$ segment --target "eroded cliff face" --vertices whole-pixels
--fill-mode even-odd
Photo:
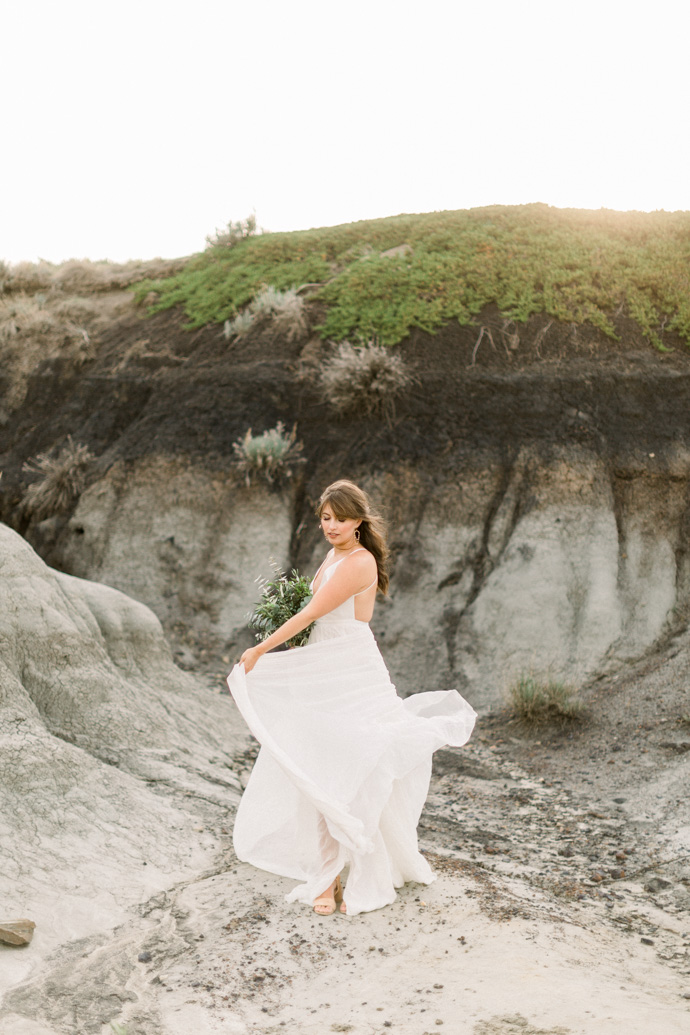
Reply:
[[[399,547],[390,603],[381,608],[376,627],[395,675],[402,687],[427,689],[441,669],[444,681],[457,685],[481,708],[501,704],[510,685],[522,673],[533,673],[577,684],[647,650],[681,620],[687,606],[687,565],[684,550],[687,514],[687,460],[678,456],[671,470],[656,475],[644,470],[612,470],[603,460],[582,449],[559,450],[546,460],[524,449],[510,466],[467,470],[450,475],[436,497],[417,496],[425,502],[415,523],[395,529]]]
[[[229,345],[218,327],[187,332],[179,315],[167,313],[148,321],[133,312],[104,332],[96,358],[79,367],[47,361],[30,377],[25,401],[0,432],[0,511],[53,566],[124,591],[154,609],[181,656],[234,657],[251,639],[244,620],[257,596],[256,577],[269,573],[271,559],[313,573],[325,553],[312,507],[324,485],[344,475],[365,485],[390,522],[392,554],[391,595],[380,601],[373,625],[400,692],[455,685],[480,709],[497,706],[516,675],[528,671],[578,684],[652,648],[686,621],[688,610],[688,482],[690,467],[690,365],[682,348],[663,356],[646,346],[632,323],[620,320],[621,343],[613,344],[592,328],[564,326],[536,317],[517,331],[490,310],[478,319],[494,333],[477,347],[477,328],[450,327],[432,337],[416,331],[398,350],[416,379],[389,421],[365,416],[337,419],[319,395],[313,374],[330,347],[314,336],[288,343],[267,324]],[[29,456],[59,445],[69,433],[96,455],[87,487],[71,512],[39,523],[28,521],[18,505],[27,477],[20,465]],[[246,486],[233,470],[233,444],[250,426],[258,433],[279,421],[296,424],[307,462],[284,487]]]
[[[408,464],[393,465],[385,474],[354,473],[389,517],[394,569],[389,598],[380,598],[373,624],[395,683],[403,693],[455,685],[481,710],[502,704],[509,687],[520,674],[532,673],[577,685],[647,651],[684,620],[688,603],[688,563],[685,551],[690,460],[681,449],[652,464],[615,468],[585,447],[555,448],[547,458],[526,447],[510,463],[450,464],[445,472],[422,472]],[[60,564],[81,576],[111,585],[152,607],[180,645],[204,645],[228,657],[247,642],[246,616],[259,592],[254,579],[269,572],[271,557],[286,567],[294,559],[311,574],[327,550],[306,507],[296,507],[295,493],[241,485],[227,473],[210,471],[170,459],[146,459],[125,471],[116,465],[85,492],[58,540]]]

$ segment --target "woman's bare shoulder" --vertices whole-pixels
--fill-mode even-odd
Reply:
[[[348,568],[352,571],[366,573],[377,567],[376,560],[373,554],[365,548],[362,547],[352,553],[346,560]]]

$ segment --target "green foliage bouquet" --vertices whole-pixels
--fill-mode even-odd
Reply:
[[[311,599],[310,582],[293,568],[289,576],[273,561],[272,566],[275,576],[271,581],[261,577],[256,580],[261,589],[261,598],[248,617],[248,625],[256,631],[256,639],[260,642],[266,639],[289,619],[301,611]],[[308,627],[286,642],[288,647],[304,646],[308,640],[313,622]]]

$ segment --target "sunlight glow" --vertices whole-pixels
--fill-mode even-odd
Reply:
[[[687,125],[686,41],[690,10],[662,0],[644,11],[616,0],[584,1],[574,8],[536,0],[519,5],[498,0],[481,5],[354,0],[346,9],[309,0],[288,4],[261,0],[250,5],[124,0],[115,10],[80,0],[14,5],[6,14],[6,38],[13,40],[3,60],[4,96],[13,99],[5,115],[7,152],[0,256],[7,259],[126,258],[183,255],[203,248],[205,234],[255,210],[259,224],[269,230],[289,230],[410,212],[539,201],[561,207],[668,210],[690,209],[690,136]]]

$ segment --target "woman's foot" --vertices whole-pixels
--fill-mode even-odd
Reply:
[[[339,875],[330,887],[321,895],[314,900],[313,906],[314,912],[320,915],[332,915],[336,910],[336,903],[342,901],[342,885]]]

